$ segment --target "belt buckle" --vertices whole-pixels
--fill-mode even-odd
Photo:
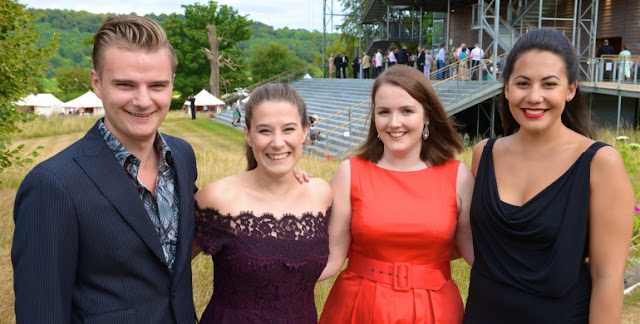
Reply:
[[[393,278],[393,289],[397,291],[408,291],[412,288],[411,279],[411,264],[404,262],[400,262],[398,263],[394,263],[393,268],[394,277]]]

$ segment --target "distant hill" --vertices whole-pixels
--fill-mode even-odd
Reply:
[[[43,44],[52,39],[55,33],[59,38],[59,47],[54,56],[50,58],[50,69],[47,77],[54,77],[58,69],[71,67],[88,68],[92,67],[90,60],[92,45],[92,38],[94,34],[109,14],[98,14],[81,11],[54,9],[28,9],[36,18],[36,26],[40,33],[39,44]],[[256,21],[251,27],[254,36],[249,40],[242,42],[237,46],[248,56],[256,47],[266,45],[272,42],[279,42],[289,47],[299,57],[308,63],[317,60],[322,50],[322,32],[311,32],[303,29],[293,30],[286,28],[274,30],[271,26]],[[158,15],[149,14],[144,15],[161,23],[169,17],[165,14]],[[181,13],[178,17],[183,17]]]

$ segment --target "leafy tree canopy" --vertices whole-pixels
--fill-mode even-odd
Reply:
[[[286,71],[301,65],[305,63],[302,59],[298,58],[294,52],[286,46],[281,43],[275,43],[275,42],[268,45],[256,47],[248,61],[249,67],[251,71],[253,82],[258,82]]]
[[[176,13],[172,14],[163,22],[163,26],[167,33],[170,41],[176,51],[179,63],[177,68],[174,89],[180,93],[183,97],[207,87],[210,74],[210,63],[204,50],[209,48],[206,27],[211,24],[216,25],[216,35],[224,39],[219,46],[219,53],[233,63],[234,67],[224,66],[220,68],[221,86],[221,91],[233,89],[237,87],[246,86],[248,82],[246,75],[242,72],[243,54],[235,47],[240,41],[247,40],[252,36],[249,28],[251,21],[231,7],[226,5],[219,6],[215,1],[209,1],[206,5],[198,4],[182,5],[185,11],[183,20]]]
[[[38,78],[42,77],[46,68],[45,60],[56,48],[57,39],[41,47],[36,44],[39,35],[34,24],[34,19],[30,13],[25,10],[25,6],[14,0],[0,1],[0,171],[14,164],[20,165],[31,160],[20,155],[21,147],[11,148],[11,135],[19,131],[17,124],[22,121],[26,120],[26,115],[16,111],[14,103],[29,94],[36,91],[39,83]],[[33,152],[29,155],[36,156],[37,152]]]
[[[68,101],[92,89],[91,78],[91,70],[87,68],[71,68],[65,67],[59,69],[56,78],[58,89],[64,94],[58,97],[63,101]]]

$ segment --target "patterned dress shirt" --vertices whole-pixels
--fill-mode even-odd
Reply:
[[[118,139],[107,129],[101,119],[98,126],[101,135],[118,162],[127,173],[138,190],[140,197],[160,239],[164,255],[170,271],[172,271],[176,253],[178,234],[179,200],[170,149],[160,134],[156,133],[154,146],[161,157],[156,183],[156,197],[143,183],[138,180],[140,160],[126,149]]]

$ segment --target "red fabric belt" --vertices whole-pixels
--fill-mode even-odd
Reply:
[[[450,261],[448,260],[437,263],[424,265],[414,265],[405,262],[391,263],[381,261],[360,255],[355,253],[350,253],[347,270],[364,278],[380,283],[392,285],[394,290],[399,291],[408,291],[412,289],[438,290],[451,278],[450,267]]]

